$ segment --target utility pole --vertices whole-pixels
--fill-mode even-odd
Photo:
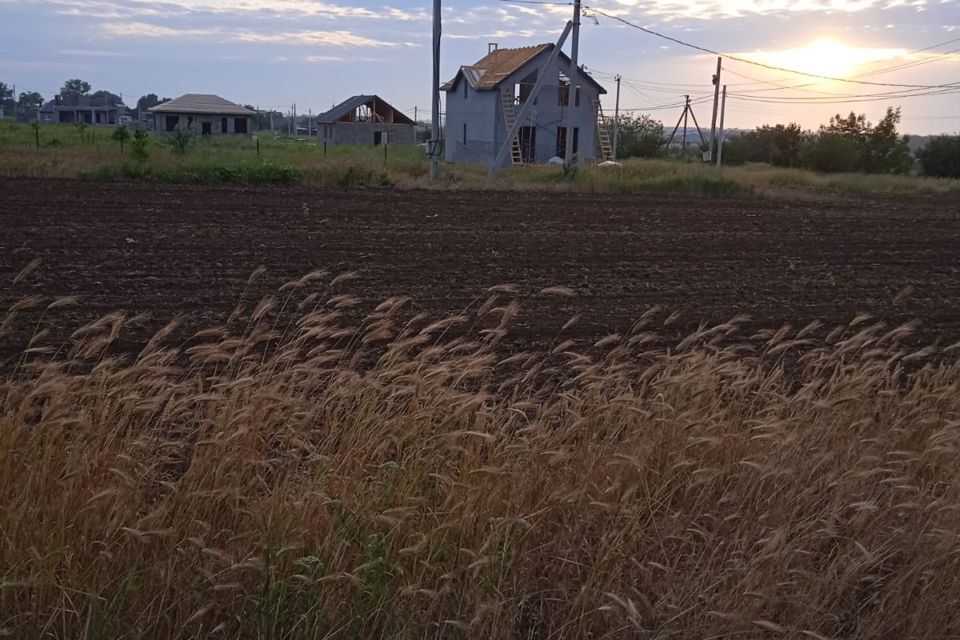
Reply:
[[[417,106],[415,106],[414,109],[414,122],[417,123],[418,119],[418,115]]]
[[[577,105],[579,78],[578,56],[579,52],[579,40],[581,9],[581,0],[574,0],[574,7],[572,29],[570,88],[568,99],[568,116],[565,137],[565,166],[570,167],[575,165],[574,150],[574,133],[577,122],[576,116],[578,112]]]
[[[686,159],[687,140],[688,113],[690,108],[690,100],[689,95],[685,95],[685,106],[683,116],[683,125],[682,148],[682,155],[683,159]]]
[[[617,153],[620,129],[619,113],[621,77],[618,73],[615,77],[616,83],[616,95],[615,104],[614,125],[613,148],[613,159],[617,160]]]
[[[722,66],[722,58],[718,56],[717,61],[716,73],[712,78],[714,86],[714,93],[710,145],[710,160],[712,163],[715,159],[716,147],[716,132],[718,108],[718,104]]]
[[[432,103],[431,141],[428,146],[431,161],[430,168],[430,175],[432,180],[437,180],[439,171],[440,135],[440,64],[441,26],[441,0],[434,0],[433,7],[433,80],[431,89]]]
[[[716,164],[717,168],[722,166],[722,160],[724,140],[724,126],[725,106],[727,91],[727,86],[724,84],[722,91],[722,98],[720,110],[719,141],[717,147]]]
[[[678,130],[682,124],[684,128],[682,139],[682,155],[686,155],[686,145],[688,121],[688,117],[692,118],[697,130],[701,143],[706,146],[707,141],[700,127],[690,101],[689,95],[685,95],[685,105],[682,113],[668,139],[665,146],[668,150],[670,148]]]

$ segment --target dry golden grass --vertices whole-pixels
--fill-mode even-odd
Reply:
[[[0,388],[0,630],[14,638],[749,638],[947,638],[960,633],[960,366],[953,353],[912,352],[901,343],[911,327],[887,328],[857,319],[822,339],[815,327],[775,330],[739,341],[739,319],[699,332],[666,349],[652,346],[667,314],[648,312],[630,332],[581,346],[560,335],[548,354],[505,353],[500,343],[517,311],[509,285],[491,290],[466,313],[439,321],[407,314],[402,299],[386,300],[361,323],[346,322],[341,310],[357,301],[332,290],[329,275],[316,272],[244,312],[249,322],[204,330],[190,346],[170,345],[171,323],[134,357],[110,357],[109,346],[123,333],[124,315],[114,313],[81,329],[55,354],[38,338]],[[16,313],[51,301],[31,300],[3,318],[7,329],[18,322]],[[282,308],[300,310],[289,325]]]

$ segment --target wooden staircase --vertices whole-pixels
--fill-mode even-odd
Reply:
[[[514,97],[511,93],[505,91],[501,92],[502,105],[507,135],[513,127],[516,121],[516,105]],[[511,142],[511,153],[512,165],[523,165],[523,156],[520,143],[519,134],[515,136]]]
[[[601,161],[610,161],[614,160],[614,155],[611,140],[610,132],[612,124],[610,120],[603,114],[602,107],[598,99],[595,103],[597,118],[597,139],[600,157]]]

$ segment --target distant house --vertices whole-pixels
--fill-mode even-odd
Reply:
[[[337,145],[370,144],[378,145],[386,143],[412,145],[416,140],[416,127],[413,120],[376,95],[357,95],[343,102],[317,117],[316,123],[319,142]]]
[[[555,44],[542,44],[508,50],[492,45],[487,55],[473,65],[461,67],[456,76],[441,88],[446,92],[445,155],[447,162],[492,164],[522,106],[527,102],[540,74],[545,74],[544,83],[501,166],[526,163],[544,163],[555,157],[564,158],[568,140],[579,160],[610,156],[608,132],[600,108],[600,96],[607,91],[581,68],[577,74],[579,84],[571,91],[572,64],[569,58],[561,52],[549,67],[543,68],[554,50]]]
[[[94,126],[113,126],[121,123],[122,117],[128,115],[127,107],[113,98],[105,96],[90,96],[69,94],[62,96],[58,95],[52,100],[47,102],[40,108],[39,117],[40,122],[59,124],[78,124],[83,123]]]
[[[190,130],[199,135],[252,135],[254,111],[231,102],[215,95],[201,94],[187,94],[150,108],[148,112],[153,116],[153,132],[159,136],[167,135],[179,129]]]

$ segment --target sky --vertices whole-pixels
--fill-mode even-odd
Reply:
[[[960,0],[583,0],[595,10],[584,13],[579,60],[608,90],[603,109],[614,111],[615,73],[622,76],[620,107],[629,113],[649,113],[671,129],[680,115],[685,94],[691,95],[699,123],[709,125],[716,56],[658,38],[621,22],[617,18],[726,55],[722,80],[728,87],[726,125],[735,129],[792,121],[813,129],[836,113],[855,111],[876,122],[888,106],[902,106],[901,131],[917,134],[960,133],[960,92],[890,97],[889,92],[930,93],[928,89],[884,86],[879,83],[932,86],[960,82]],[[185,93],[215,93],[235,102],[286,111],[295,103],[299,113],[318,113],[355,94],[373,92],[403,111],[429,118],[431,74],[431,0],[7,0],[0,0],[0,81],[51,97],[68,78],[82,78],[97,88],[121,94],[129,105],[146,92],[172,98]],[[442,80],[452,77],[460,66],[472,64],[485,55],[490,42],[508,48],[555,41],[573,12],[564,2],[549,4],[487,0],[443,1]],[[839,82],[762,67],[750,62],[857,82]],[[853,102],[850,95],[871,96],[869,101]]]

